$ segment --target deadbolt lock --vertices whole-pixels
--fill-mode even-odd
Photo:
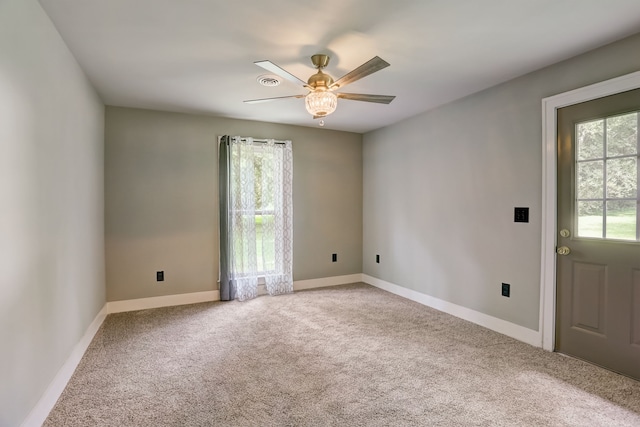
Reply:
[[[567,229],[563,229],[560,231],[560,235],[565,238],[570,237],[571,234],[569,230]]]

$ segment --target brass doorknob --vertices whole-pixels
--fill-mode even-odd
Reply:
[[[557,248],[557,254],[565,256],[569,254],[570,254],[571,251],[569,247],[565,246],[562,246]]]

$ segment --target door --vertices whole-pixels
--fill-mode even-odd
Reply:
[[[640,89],[575,105],[558,110],[558,231],[556,329],[556,351],[576,357],[640,380],[640,181],[639,160],[640,144],[638,128],[640,117]]]

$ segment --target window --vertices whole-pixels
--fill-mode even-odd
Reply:
[[[255,229],[255,242],[246,240],[245,233],[237,232],[234,241],[234,258],[237,262],[236,266],[238,274],[256,274],[263,276],[275,270],[275,218],[273,181],[275,172],[272,166],[274,161],[281,161],[282,150],[278,151],[266,150],[264,143],[256,143],[249,148],[249,155],[237,146],[231,151],[232,163],[236,167],[232,168],[231,191],[235,200],[241,201],[251,199],[243,192],[253,192],[252,206],[247,206],[239,202],[232,207],[232,216],[236,221],[236,229],[241,227],[246,230]],[[240,169],[243,166],[249,169],[244,178]],[[241,154],[247,157],[242,166]],[[252,259],[255,259],[255,270],[251,265]]]
[[[638,166],[639,147],[638,130],[639,111],[625,114],[592,120],[576,124],[576,213],[578,236],[594,238],[635,241],[640,241],[640,218],[638,214],[640,173]]]

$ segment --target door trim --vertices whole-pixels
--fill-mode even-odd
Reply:
[[[640,88],[640,71],[549,97],[542,99],[542,197],[541,272],[539,328],[541,332],[542,346],[545,350],[553,351],[555,346],[556,275],[557,211],[557,178],[556,174],[557,158],[557,109],[571,105],[634,89]]]

